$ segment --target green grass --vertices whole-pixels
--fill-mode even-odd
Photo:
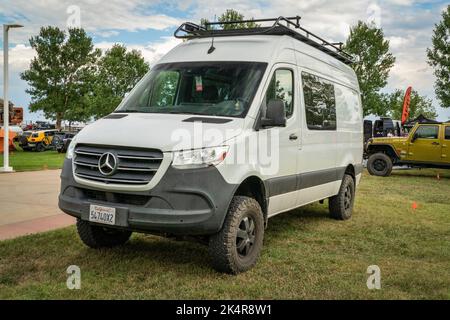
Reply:
[[[54,151],[34,152],[36,151],[23,151],[19,150],[10,153],[10,166],[12,166],[15,171],[32,171],[36,170],[57,169],[62,168],[64,160],[65,154]],[[3,162],[3,156],[4,155],[0,154],[0,164],[4,163]]]
[[[273,299],[450,299],[450,173],[443,170],[439,181],[436,177],[437,170],[396,171],[390,178],[374,177],[364,174],[358,193],[353,218],[348,221],[334,221],[328,217],[326,205],[315,204],[272,218],[266,231],[263,251],[257,266],[249,272],[235,276],[220,274],[209,268],[207,247],[195,243],[174,241],[147,235],[135,234],[127,245],[113,249],[95,250],[85,247],[78,238],[74,227],[36,235],[0,242],[0,299],[78,299],[85,298],[114,299],[153,299],[157,298],[188,299]],[[81,290],[66,289],[66,267],[77,264],[81,269]],[[381,290],[367,290],[367,266],[374,264],[381,268]],[[413,201],[417,203],[417,209],[412,208]]]

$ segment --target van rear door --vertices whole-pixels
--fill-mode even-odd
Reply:
[[[299,189],[298,206],[328,197],[333,193],[335,181],[337,180],[336,168],[337,150],[337,122],[335,88],[335,84],[324,78],[309,71],[302,71],[301,76],[302,100],[301,98],[303,115],[301,120],[302,126],[302,149],[299,153]]]

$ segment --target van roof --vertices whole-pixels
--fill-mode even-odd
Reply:
[[[327,54],[344,63],[349,65],[354,62],[353,57],[342,49],[343,43],[333,43],[329,42],[300,26],[300,16],[290,17],[281,17],[275,18],[220,22],[207,22],[202,26],[189,22],[183,23],[174,33],[174,37],[182,39],[187,39],[225,37],[264,35],[287,36],[291,37],[317,49]],[[273,21],[273,25],[268,27],[242,28],[235,29],[225,28],[225,26],[236,24],[240,25],[245,22],[268,22]],[[216,29],[217,24],[223,27],[221,29]],[[211,47],[212,51],[207,53],[212,53],[215,49]]]

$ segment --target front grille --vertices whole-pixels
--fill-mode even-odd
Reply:
[[[108,184],[124,184],[141,185],[149,183],[156,173],[163,159],[163,153],[159,150],[109,146],[86,145],[82,144],[76,146],[73,162],[76,177],[101,182]],[[99,167],[99,160],[101,156],[107,152],[112,153],[115,157],[117,161],[117,170],[111,175],[105,175],[100,172]]]

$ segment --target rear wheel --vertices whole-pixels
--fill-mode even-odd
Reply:
[[[390,175],[392,171],[393,163],[390,157],[385,154],[381,152],[377,152],[379,153],[372,154],[369,158],[367,164],[367,168],[369,173],[372,175],[385,177]]]
[[[329,198],[329,209],[331,217],[335,219],[341,220],[345,220],[350,219],[352,214],[354,202],[355,194],[355,183],[353,177],[347,174],[345,174],[338,194],[335,196]]]
[[[35,148],[35,149],[37,152],[41,152],[45,150],[45,145],[44,147],[43,143],[38,143]]]
[[[217,271],[235,274],[247,271],[255,265],[258,259],[263,244],[264,230],[264,220],[262,211],[258,202],[253,198],[242,196],[235,196],[233,198],[221,231],[210,237],[209,244],[209,250],[213,266]]]
[[[86,221],[80,220],[82,219],[77,219],[77,229],[79,236],[83,243],[92,248],[112,247],[124,244],[128,241],[132,233],[131,231],[127,231],[111,228],[94,225]]]

